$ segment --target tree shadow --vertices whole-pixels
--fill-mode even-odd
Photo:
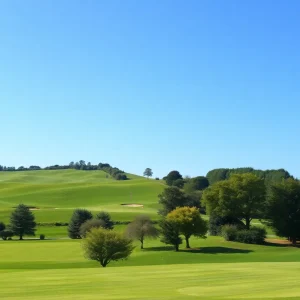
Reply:
[[[278,247],[282,247],[280,248],[285,247],[283,248],[289,247],[300,248],[300,244],[292,245],[294,244],[288,243],[281,243],[273,241],[265,241],[263,245],[265,246]]]
[[[163,246],[161,247],[152,247],[144,248],[143,251],[173,251],[171,250],[175,251],[175,248],[171,246]]]
[[[253,250],[244,249],[240,249],[224,247],[204,247],[203,248],[199,248],[185,249],[180,251],[182,252],[193,253],[212,254],[245,254],[253,252]]]

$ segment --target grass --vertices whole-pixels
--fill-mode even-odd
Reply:
[[[225,241],[220,237],[209,237],[204,239],[191,238],[192,249],[186,250],[182,244],[178,253],[170,247],[163,244],[158,240],[145,240],[145,250],[140,250],[138,241],[130,259],[123,261],[113,262],[106,268],[101,268],[97,262],[85,260],[80,241],[67,239],[67,226],[37,226],[36,239],[4,241],[0,241],[0,280],[2,287],[0,291],[0,299],[18,300],[93,299],[161,300],[202,299],[212,300],[247,299],[256,300],[260,299],[277,300],[289,299],[294,300],[300,298],[300,249],[280,244],[250,245]],[[34,211],[37,222],[68,222],[74,208],[83,207],[95,212],[105,210],[110,212],[114,220],[131,221],[136,214],[145,213],[157,219],[157,196],[164,188],[164,183],[129,174],[130,180],[119,182],[107,177],[103,171],[59,170],[55,171],[0,172],[0,220],[7,222],[14,206],[21,203],[39,208]],[[143,208],[124,207],[121,203],[135,203],[144,204]],[[123,231],[125,226],[119,224],[114,230]],[[263,226],[258,220],[253,220],[252,225]],[[45,234],[47,240],[38,240],[40,234]],[[274,233],[268,229],[268,233],[271,237]]]

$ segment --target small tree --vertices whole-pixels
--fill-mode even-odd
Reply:
[[[4,223],[2,222],[0,222],[0,232],[4,230],[5,230],[6,227]]]
[[[182,238],[180,237],[180,233],[178,227],[173,222],[165,221],[167,220],[162,220],[160,223],[160,232],[162,236],[161,242],[165,243],[166,244],[172,245],[175,247],[175,251],[179,251],[179,245],[182,244]]]
[[[104,224],[103,228],[107,229],[111,229],[111,231],[114,227],[114,222],[113,222],[109,213],[104,211],[99,212],[96,216],[96,219],[102,220],[104,223]]]
[[[169,174],[165,177],[164,178],[166,181],[167,185],[172,186],[174,181],[175,181],[179,179],[183,179],[181,174],[177,171],[176,170],[169,172]]]
[[[145,238],[157,238],[158,236],[158,231],[152,223],[150,217],[146,215],[140,215],[136,217],[134,221],[129,224],[126,231],[128,237],[132,239],[139,240],[141,243],[141,249],[143,249],[144,243]]]
[[[19,204],[16,209],[12,213],[10,219],[10,229],[14,234],[15,235],[19,236],[19,239],[22,240],[24,235],[35,235],[35,228],[36,226],[34,214],[31,212],[27,206],[23,204]]]
[[[151,168],[146,168],[143,174],[145,176],[149,178],[150,177],[152,177],[153,173]]]
[[[81,238],[80,233],[80,228],[82,224],[89,220],[93,217],[91,212],[85,209],[76,209],[74,211],[69,224],[68,229],[68,233],[69,237],[73,239],[77,239]]]
[[[0,232],[0,236],[3,240],[7,240],[9,238],[13,237],[14,233],[10,230],[4,230]]]
[[[86,237],[87,233],[93,228],[100,228],[100,227],[105,229],[105,222],[103,220],[97,219],[90,219],[83,223],[80,227],[80,236],[83,237],[81,238]]]
[[[181,207],[174,210],[167,215],[166,220],[174,224],[178,229],[181,234],[184,235],[186,242],[186,248],[190,248],[189,239],[192,235],[203,238],[206,238],[207,229],[207,222],[201,218],[198,208],[194,207]]]
[[[92,228],[90,232],[88,232],[86,237],[83,241],[83,247],[86,257],[91,260],[95,260],[99,262],[102,267],[106,267],[109,262],[114,261],[125,259],[129,257],[132,252],[134,248],[131,240],[125,237],[120,233],[100,228]]]

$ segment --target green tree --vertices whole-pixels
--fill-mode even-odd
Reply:
[[[102,220],[104,223],[104,224],[103,228],[108,229],[113,229],[114,227],[114,222],[113,222],[109,213],[104,211],[99,212],[96,216],[96,219]]]
[[[86,257],[91,260],[95,260],[99,262],[102,267],[106,267],[109,262],[114,261],[125,259],[129,257],[132,252],[134,248],[131,240],[123,236],[121,233],[110,230],[106,230],[101,228],[92,228],[90,232],[88,232],[86,237],[83,241],[83,247]]]
[[[4,223],[2,222],[0,222],[0,232],[4,230],[5,230],[6,227]]]
[[[253,218],[261,217],[265,208],[265,203],[266,189],[264,180],[251,173],[246,173],[244,174],[237,174],[233,175],[227,180],[221,181],[214,184],[205,190],[202,198],[202,202],[206,207],[208,213],[224,217],[236,217],[241,220],[245,221],[246,229],[250,229],[250,224]]]
[[[178,229],[181,234],[184,235],[186,243],[186,248],[190,248],[189,240],[192,235],[203,238],[206,238],[206,234],[208,229],[206,221],[202,219],[198,208],[194,207],[179,207],[168,214],[166,218],[167,221],[173,223]]]
[[[185,184],[184,185],[184,191],[187,193],[191,193],[197,191],[201,191],[205,189],[209,186],[209,183],[207,178],[203,176],[200,176],[186,180]]]
[[[73,239],[77,239],[81,238],[80,233],[80,228],[82,224],[89,220],[93,217],[91,212],[85,209],[75,209],[72,215],[71,219],[69,223],[68,229],[68,233],[69,237]]]
[[[158,212],[160,215],[165,216],[170,212],[179,207],[189,206],[190,207],[200,207],[200,200],[194,195],[188,195],[183,192],[179,188],[172,186],[173,187],[168,187],[158,196],[159,200],[159,204],[161,205],[161,209]]]
[[[158,236],[158,231],[151,221],[150,217],[146,215],[140,215],[136,217],[134,221],[130,223],[127,227],[126,233],[128,237],[135,240],[139,240],[141,244],[141,249],[145,248],[144,247],[144,242],[145,238],[157,238]]]
[[[169,174],[165,177],[164,178],[166,181],[167,185],[172,186],[174,181],[175,181],[179,179],[183,179],[181,174],[177,171],[176,170],[169,172]]]
[[[152,177],[153,173],[151,168],[146,168],[143,174],[145,176],[149,178],[150,177]]]
[[[160,223],[160,232],[162,236],[161,241],[162,242],[169,245],[173,245],[175,247],[175,251],[179,251],[179,245],[182,244],[182,239],[180,236],[179,228],[178,227],[174,222],[170,222],[164,219]]]
[[[283,237],[287,237],[294,245],[299,238],[300,240],[300,182],[297,180],[291,178],[286,180],[281,183],[272,185],[271,192],[268,202],[267,214],[268,222],[267,220],[268,225],[272,227],[275,231],[277,235]]]
[[[4,231],[3,229],[0,233],[0,237],[4,240],[8,240],[7,239],[12,237],[14,234],[11,230],[5,229]]]
[[[35,235],[36,226],[34,214],[31,212],[27,206],[23,204],[19,204],[16,208],[12,213],[10,219],[10,229],[14,234],[15,235],[19,236],[19,239],[22,240],[24,235]]]
[[[86,237],[87,233],[93,228],[100,228],[100,227],[105,229],[105,222],[103,220],[97,219],[89,219],[80,226],[80,231],[79,231],[81,238]]]

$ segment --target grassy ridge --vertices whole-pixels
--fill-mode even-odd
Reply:
[[[84,207],[93,211],[106,210],[112,213],[112,217],[116,220],[131,220],[133,216],[142,212],[156,216],[157,206],[157,195],[163,190],[164,186],[160,181],[148,180],[142,177],[128,174],[130,180],[124,181],[117,181],[110,178],[106,178],[107,173],[100,171],[56,170],[43,170],[41,171],[7,172],[0,172],[0,220],[7,221],[13,207],[21,203],[39,208],[35,213],[37,222],[42,222],[69,221],[73,208]],[[144,208],[134,208],[121,206],[122,203],[136,203],[143,204]]]

